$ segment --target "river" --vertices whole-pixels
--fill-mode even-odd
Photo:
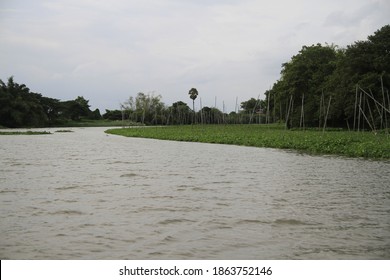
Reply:
[[[104,128],[72,128],[72,133],[54,133],[50,135],[34,135],[0,136],[0,259],[390,259],[390,162],[327,156],[314,156],[281,150],[211,144],[176,142],[124,137],[104,134]]]

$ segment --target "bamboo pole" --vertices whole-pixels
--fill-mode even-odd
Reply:
[[[387,112],[385,112],[386,127],[386,131],[388,134],[388,130],[389,126],[388,128],[387,116]],[[390,111],[390,99],[389,92],[387,89],[387,96],[389,109]],[[385,107],[385,104],[384,105]]]
[[[380,110],[377,104],[377,103],[374,102],[374,103],[376,107],[377,111],[379,114],[381,121],[380,125],[380,129],[382,129],[383,123],[383,117],[382,119],[383,115],[382,117],[383,111],[383,107],[382,110]],[[372,98],[374,98],[374,96],[370,88],[370,93]],[[373,122],[374,124],[374,119]],[[374,126],[375,128],[375,123]],[[370,112],[371,114],[371,111]]]
[[[225,104],[223,100],[223,105],[222,118],[224,124],[225,122]]]
[[[360,105],[359,108],[359,109],[363,115],[367,122],[370,127],[371,127],[372,131],[374,131],[374,130],[371,125],[362,108],[361,107]]]
[[[355,127],[356,123],[356,119],[357,107],[358,91],[358,85],[356,85],[355,101],[354,110],[354,116],[353,129],[355,132],[356,125]]]
[[[302,100],[301,109],[300,124],[300,128],[302,128],[302,126],[304,130],[304,94],[302,94]]]
[[[384,89],[383,80],[383,76],[382,74],[380,78],[381,82],[381,89],[383,101],[383,105],[386,106],[385,101]],[[382,128],[383,121],[383,114],[385,113],[382,107],[381,114],[381,130],[383,127]],[[387,124],[386,125],[387,127]]]
[[[385,90],[383,86],[383,75],[381,75],[381,86],[383,102],[383,105],[381,113],[381,117],[384,118],[384,122],[385,128],[386,134],[387,132],[387,115],[385,110],[383,110],[383,106],[385,109],[386,105]],[[381,130],[382,128],[382,123],[383,119],[381,119]]]
[[[366,95],[365,94],[362,96],[363,100],[362,98],[363,109],[362,107],[363,113],[366,111],[366,100],[365,102],[366,98]],[[365,123],[363,120],[362,124],[362,128],[364,132],[365,130]]]
[[[287,112],[286,119],[286,128],[289,128],[288,122],[289,120],[290,112],[292,104],[293,96],[292,94],[290,97],[290,100]]]
[[[324,105],[324,93],[322,88],[322,92],[320,102],[319,117],[319,130],[321,127],[322,116],[322,112]]]
[[[260,96],[259,94],[255,105],[253,109],[250,117],[249,124],[253,123],[252,122],[252,121],[256,107],[257,107],[257,103],[258,105],[260,98],[259,100]]]
[[[361,91],[362,91],[369,97],[377,104],[382,108],[389,113],[390,113],[390,103],[389,105],[389,109],[386,108],[383,104],[379,103],[376,99],[361,88],[360,87]]]
[[[266,122],[268,125],[269,123],[269,116],[270,118],[269,109],[270,99],[271,93],[272,92],[268,91],[267,106]]]
[[[276,118],[275,113],[276,115],[276,106],[275,108],[276,104],[276,97],[274,92],[273,105],[273,110],[272,123],[275,123]]]
[[[360,107],[361,109],[362,94],[362,92],[360,92],[359,103],[359,107],[358,122],[358,133],[360,130],[360,124],[361,112]]]
[[[327,109],[326,116],[324,120],[323,132],[325,131],[327,123],[328,115],[329,111],[332,98],[332,96],[330,96]]]
[[[236,124],[239,122],[237,118],[238,118],[238,95],[236,98],[235,113],[236,113],[235,117],[234,122]]]
[[[370,101],[366,100],[370,115],[372,122],[372,127],[369,122],[369,125],[374,132],[376,132],[375,122],[373,117],[369,102]]]
[[[202,104],[202,100],[200,97],[199,101],[200,99],[200,105],[201,119],[201,123],[203,126],[204,123],[203,112],[202,108],[203,110]]]

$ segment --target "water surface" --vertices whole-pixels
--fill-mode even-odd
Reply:
[[[103,128],[72,128],[73,133],[55,133],[51,135],[17,136],[0,136],[0,259],[390,259],[390,162],[306,155],[281,150],[210,144],[175,142],[105,135]]]

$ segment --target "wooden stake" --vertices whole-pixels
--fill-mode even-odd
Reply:
[[[320,102],[319,117],[319,130],[321,127],[322,116],[322,112],[324,105],[324,93],[322,89],[322,92]]]
[[[361,88],[360,87],[361,91],[362,91],[369,97],[377,104],[382,108],[389,113],[390,113],[390,106],[389,104],[389,109],[387,109],[384,105],[380,103],[372,96]]]
[[[360,105],[359,108],[359,109],[363,115],[367,122],[370,127],[371,127],[372,131],[374,131],[374,130],[371,125],[363,110],[362,109]]]
[[[290,100],[287,113],[286,118],[286,128],[288,129],[290,128],[288,124],[290,112],[292,105],[293,95],[291,95],[290,98]]]
[[[369,125],[374,132],[376,131],[375,123],[374,120],[370,106],[368,100],[366,100],[369,110],[370,116],[371,116],[372,124],[371,126],[369,122]]]
[[[332,98],[332,97],[331,95],[328,103],[328,105],[326,115],[325,120],[324,118],[324,123],[323,132],[324,132],[326,128],[328,115],[329,111]]]
[[[358,133],[360,130],[360,123],[361,109],[360,111],[361,106],[362,96],[362,92],[360,92],[359,103],[359,107],[358,122]]]
[[[358,90],[358,85],[356,85],[355,101],[354,110],[354,119],[353,126],[353,130],[355,130],[356,126],[355,127],[356,121],[357,104]]]
[[[268,125],[269,123],[269,116],[270,118],[269,109],[270,99],[271,93],[272,92],[268,91],[267,106],[266,122]]]
[[[303,127],[304,129],[304,94],[302,94],[302,98],[301,111],[300,124],[300,128],[302,128]]]

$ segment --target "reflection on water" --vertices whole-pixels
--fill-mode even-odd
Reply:
[[[0,136],[0,259],[390,259],[390,162],[303,155],[279,150],[208,144],[175,142],[130,138],[103,134],[104,128],[75,128],[73,133],[55,133],[51,135],[21,136]]]

